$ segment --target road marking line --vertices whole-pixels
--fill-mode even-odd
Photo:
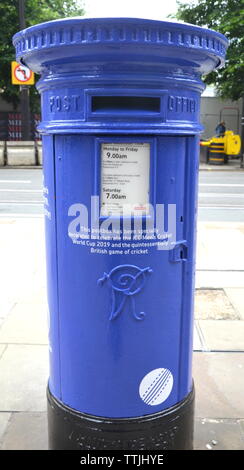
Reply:
[[[42,193],[43,191],[44,190],[36,189],[8,189],[10,188],[6,189],[2,189],[1,187],[0,192],[35,192]]]
[[[242,193],[199,193],[198,196],[201,197],[217,197],[215,196],[222,197],[233,197],[240,198],[240,197],[244,198],[244,194]]]
[[[4,180],[0,180],[0,183],[17,183],[30,184],[31,182],[31,180],[10,180],[6,179]]]
[[[215,183],[199,183],[199,186],[207,186],[220,187],[218,186],[223,187],[244,187],[244,184],[237,184],[239,183],[235,184]]]
[[[35,218],[43,218],[44,216],[44,214],[40,214],[22,213],[2,213],[4,214],[0,214],[0,218],[10,217],[15,218],[19,217],[20,218],[28,217]]]
[[[219,269],[203,268],[205,269],[198,268],[200,269],[196,269],[196,271],[207,272],[244,272],[244,270],[242,269]]]
[[[43,202],[31,201],[32,202],[26,201],[3,201],[5,202],[0,202],[0,205],[5,205],[9,204],[16,205],[39,205],[43,206]]]
[[[242,210],[243,212],[244,206],[239,205],[239,206],[228,205],[212,206],[207,206],[199,205],[198,208],[201,209],[212,209],[216,210],[221,209],[227,209],[234,210],[232,209]]]

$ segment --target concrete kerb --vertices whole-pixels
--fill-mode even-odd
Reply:
[[[239,160],[235,160],[237,161],[230,161],[228,164],[224,165],[212,165],[205,163],[200,162],[199,166],[199,170],[202,171],[243,171],[244,169],[239,165],[241,165],[241,161]]]
[[[0,168],[33,168],[35,167],[40,168],[42,165],[42,142],[38,141],[0,141]]]
[[[6,153],[6,142],[4,141],[0,141],[0,166],[4,166],[5,165]]]
[[[19,169],[38,168],[42,167],[42,141],[32,141],[28,142],[22,141],[0,141],[0,168],[12,168]],[[204,163],[200,162],[199,171],[244,171],[244,168],[240,167],[240,162],[238,161],[231,162],[227,165],[211,165]]]
[[[36,147],[37,157],[37,161],[38,165],[42,166],[43,159],[42,158],[42,141],[36,141]]]
[[[42,165],[42,141],[0,141],[0,167],[14,168],[18,169],[25,168],[40,168]],[[204,163],[200,161],[199,168],[200,171],[244,171],[244,169],[240,165],[240,161],[239,160],[235,161],[230,161],[228,165],[211,165]]]
[[[7,141],[7,165],[15,166],[18,165],[36,165],[36,150],[34,141]]]
[[[38,164],[32,165],[6,165],[1,167],[1,163],[0,165],[1,169],[38,169],[42,168],[42,155],[41,157],[38,153]],[[199,171],[244,171],[244,168],[234,167],[236,168],[231,167],[225,168],[218,168],[216,167],[212,168],[207,168],[199,166]]]
[[[34,169],[39,170],[37,169],[42,169],[42,166],[40,165],[6,165],[2,167],[1,168],[0,166],[1,170],[7,169],[5,170],[18,169],[32,169],[32,170]]]

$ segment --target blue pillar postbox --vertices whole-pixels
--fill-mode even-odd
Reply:
[[[227,45],[227,39],[217,32],[186,24],[127,18],[90,19],[74,18],[48,22],[28,28],[14,35],[17,60],[41,75],[37,85],[42,101],[42,121],[39,127],[43,141],[47,276],[49,312],[50,376],[48,387],[49,438],[51,449],[191,449],[193,437],[193,413],[194,393],[191,368],[192,357],[193,303],[195,259],[195,235],[199,138],[202,127],[199,121],[200,95],[204,87],[200,77],[223,64]]]

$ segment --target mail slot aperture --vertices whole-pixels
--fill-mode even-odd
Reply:
[[[92,101],[91,108],[92,112],[97,113],[107,113],[112,112],[113,114],[136,113],[144,114],[160,113],[160,98],[158,97],[132,96],[128,96],[91,96],[91,103]]]

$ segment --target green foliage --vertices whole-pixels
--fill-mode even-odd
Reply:
[[[1,0],[0,5],[0,83],[1,97],[8,102],[13,104],[16,109],[19,102],[19,86],[11,85],[11,61],[15,59],[15,52],[12,43],[12,36],[20,30],[19,23],[18,4],[18,0]],[[84,10],[79,6],[75,0],[25,0],[25,11],[26,27],[46,21],[67,17],[80,16],[84,15]],[[31,108],[33,112],[39,112],[39,99],[38,94],[34,86],[30,86],[30,93]]]
[[[206,75],[204,82],[208,84],[214,84],[219,95],[223,98],[228,98],[234,100],[238,99],[244,95],[244,4],[243,0],[192,0],[187,4],[178,1],[178,6],[177,19],[179,19],[197,25],[211,28],[225,35],[229,40],[229,47],[227,51],[226,62],[226,67]]]

